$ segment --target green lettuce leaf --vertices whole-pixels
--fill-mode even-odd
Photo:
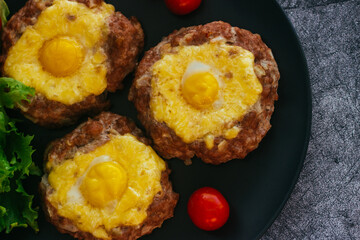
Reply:
[[[8,233],[15,227],[25,227],[30,226],[36,231],[38,231],[38,226],[36,220],[38,216],[37,212],[38,208],[32,208],[33,196],[26,193],[22,185],[21,179],[16,181],[16,186],[11,186],[17,188],[9,192],[0,194],[0,229],[2,232],[5,228],[5,232]],[[3,213],[1,210],[2,207]]]
[[[0,17],[2,25],[3,28],[7,22],[7,17],[9,14],[10,13],[8,8],[5,2],[3,1],[5,0],[0,0]]]
[[[35,90],[34,89],[23,84],[22,83],[11,78],[7,78],[4,77],[0,78],[0,93],[1,91],[0,100],[0,105],[7,108],[14,108],[16,104],[21,104],[21,101],[24,100],[29,101],[28,97],[33,95],[35,94]]]
[[[23,187],[22,182],[30,175],[41,175],[40,169],[36,167],[32,160],[32,156],[34,149],[30,146],[33,136],[26,136],[17,129],[15,125],[15,120],[9,118],[5,112],[5,108],[13,108],[21,104],[22,101],[28,101],[30,96],[34,95],[35,90],[11,78],[0,78],[0,232],[4,230],[7,234],[15,227],[25,227],[29,226],[38,232],[38,226],[36,220],[38,216],[37,208],[32,208],[33,196],[28,194]]]
[[[10,180],[14,175],[16,168],[10,165],[5,154],[4,150],[1,147],[0,152],[0,193],[7,192],[11,191],[10,190]]]

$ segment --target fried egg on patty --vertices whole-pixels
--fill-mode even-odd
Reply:
[[[148,144],[148,140],[142,137],[141,132],[133,122],[124,117],[114,114],[105,112],[81,125],[71,133],[51,144],[47,152],[45,174],[40,185],[44,197],[45,213],[49,219],[59,230],[81,238],[89,238],[89,234],[95,239],[135,239],[150,232],[155,228],[160,226],[164,220],[172,216],[178,195],[173,192],[168,177],[169,171],[166,164]]]
[[[4,70],[5,74],[33,88],[48,99],[60,102],[69,105],[82,101],[88,96],[92,94],[97,95],[101,94],[106,88],[107,84],[106,79],[107,68],[106,63],[107,58],[105,50],[103,47],[109,30],[106,23],[107,18],[114,13],[114,6],[104,3],[100,6],[92,9],[83,4],[74,1],[62,0],[54,0],[53,4],[42,12],[39,16],[35,25],[28,27],[15,45],[11,48],[5,61]]]
[[[270,119],[274,109],[274,101],[278,99],[277,91],[279,76],[278,68],[271,51],[262,40],[260,36],[221,21],[217,21],[202,25],[188,27],[175,31],[165,38],[156,46],[146,52],[137,69],[135,79],[130,90],[129,99],[133,101],[138,111],[139,118],[154,142],[154,148],[165,158],[179,158],[190,164],[190,159],[196,155],[205,162],[215,164],[223,163],[235,158],[244,158],[248,153],[256,148],[271,126]]]
[[[132,16],[129,20],[119,12],[115,12],[114,7],[101,0],[28,0],[25,6],[12,16],[2,33],[3,45],[0,65],[4,74],[36,89],[36,95],[30,98],[30,102],[23,102],[17,106],[27,118],[40,125],[53,128],[74,123],[83,115],[94,115],[109,107],[110,103],[107,99],[107,91],[114,92],[123,87],[122,82],[126,75],[135,68],[138,55],[143,48],[144,36],[140,23]]]
[[[110,141],[105,144],[86,154],[76,154],[74,158],[68,159],[60,165],[53,168],[48,177],[50,186],[55,190],[48,198],[49,202],[58,209],[58,214],[71,220],[77,223],[80,230],[92,233],[95,237],[104,239],[108,238],[106,231],[108,231],[120,225],[137,225],[143,222],[147,215],[146,210],[152,202],[155,194],[162,191],[160,183],[161,176],[161,172],[165,170],[165,164],[163,160],[159,158],[151,148],[138,141],[134,136],[129,134],[121,136],[113,136]]]

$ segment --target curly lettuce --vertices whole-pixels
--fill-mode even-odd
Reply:
[[[31,157],[34,151],[30,144],[33,138],[32,136],[26,136],[17,129],[15,125],[15,120],[9,118],[4,108],[13,108],[18,105],[23,101],[28,101],[29,97],[35,94],[34,89],[26,86],[16,80],[9,78],[0,78],[0,232],[4,231],[8,233],[15,227],[25,227],[29,226],[38,232],[37,217],[38,217],[37,208],[32,208],[33,196],[28,194],[23,187],[22,182],[30,175],[35,175],[40,176],[41,172],[34,164]]]
[[[5,0],[0,0],[0,13],[1,27],[3,28],[7,22],[7,17],[9,14],[10,13],[8,8],[5,2],[3,1]]]

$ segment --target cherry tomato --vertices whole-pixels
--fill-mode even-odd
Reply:
[[[191,196],[188,202],[187,208],[189,216],[195,225],[201,229],[208,231],[215,230],[223,226],[226,222],[229,216],[229,207],[228,203],[222,194],[217,190],[213,188],[209,187],[204,187],[195,191]]]
[[[183,15],[187,14],[193,11],[199,7],[201,3],[202,0],[165,0],[165,2],[167,6],[174,14]]]

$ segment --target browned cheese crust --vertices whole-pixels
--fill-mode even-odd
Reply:
[[[154,148],[158,151],[160,155],[167,159],[176,157],[186,161],[186,163],[191,163],[189,160],[195,155],[202,159],[205,163],[218,164],[223,163],[235,158],[244,158],[248,153],[256,148],[271,126],[269,121],[274,110],[274,101],[278,99],[277,91],[278,83],[280,76],[277,66],[271,51],[263,42],[258,34],[253,34],[246,30],[237,27],[233,27],[227,23],[219,21],[203,25],[184,28],[174,32],[167,37],[155,47],[146,52],[137,69],[135,78],[129,94],[129,100],[133,101],[138,111],[138,117],[147,130],[154,143]],[[237,126],[241,129],[237,136],[233,139],[229,140],[222,136],[217,136],[214,141],[214,147],[209,150],[203,140],[197,140],[189,144],[184,142],[163,122],[157,122],[154,118],[149,106],[151,94],[152,65],[160,59],[163,55],[171,52],[173,48],[182,45],[200,45],[218,37],[226,38],[227,44],[239,46],[252,52],[255,57],[255,62],[254,67],[256,75],[263,87],[263,91],[258,101],[243,118],[234,123],[228,123],[232,126]]]
[[[104,144],[110,140],[109,134],[122,134],[130,133],[138,138],[137,139],[147,145],[151,142],[148,139],[144,138],[141,132],[132,121],[127,118],[108,112],[104,112],[98,116],[84,123],[63,138],[55,141],[50,144],[45,155],[45,164],[50,158],[54,160],[53,164],[57,165],[66,160],[74,157],[76,152],[87,153]],[[171,183],[168,178],[170,171],[167,167],[162,173],[161,180],[162,191],[155,195],[152,203],[147,210],[147,217],[142,224],[135,226],[119,226],[115,228],[108,234],[115,240],[126,240],[136,239],[144,235],[151,233],[154,228],[161,227],[163,221],[173,216],[173,211],[178,200],[178,194],[173,192]],[[80,231],[71,220],[57,214],[57,209],[48,201],[47,197],[53,190],[47,181],[47,177],[51,169],[45,169],[45,174],[40,184],[40,190],[43,201],[43,208],[48,221],[52,223],[62,233],[67,233],[76,238],[93,240],[97,239],[91,233]]]
[[[122,82],[126,75],[131,72],[135,68],[137,61],[137,57],[143,48],[144,42],[144,34],[140,24],[134,17],[128,19],[119,12],[115,12],[107,21],[109,28],[109,34],[103,47],[106,51],[108,56],[107,89],[101,96],[90,95],[81,102],[70,105],[66,105],[62,103],[48,99],[38,92],[29,102],[24,102],[19,107],[23,114],[33,122],[43,126],[51,128],[58,127],[75,123],[79,117],[85,114],[94,115],[110,107],[110,103],[106,97],[106,91],[115,92],[118,89],[123,89]],[[2,54],[0,57],[0,69],[4,75],[3,67],[9,50],[20,38],[28,26],[34,25],[42,11],[51,6],[54,0],[29,0],[23,8],[13,15],[3,30],[2,37]],[[103,0],[71,0],[84,4],[90,8],[95,8],[102,4]]]

